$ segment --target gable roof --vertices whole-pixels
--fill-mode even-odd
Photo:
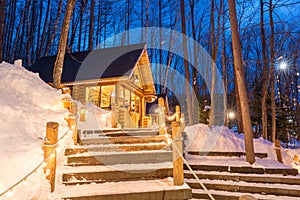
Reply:
[[[98,80],[102,78],[114,78],[123,77],[128,78],[132,74],[133,70],[140,58],[146,50],[145,44],[135,44],[137,45],[132,45],[98,49],[91,51],[89,51],[67,54],[65,56],[61,81],[63,83],[68,83],[80,81],[91,80]],[[29,67],[28,69],[34,72],[38,72],[41,79],[47,82],[53,82],[53,70],[56,56],[47,56],[49,57],[44,57]]]

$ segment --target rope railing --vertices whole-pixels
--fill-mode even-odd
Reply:
[[[56,158],[57,153],[56,148],[69,132],[72,133],[72,139],[75,145],[78,141],[77,134],[77,104],[71,99],[63,99],[64,107],[69,110],[69,116],[67,120],[69,128],[59,139],[58,136],[58,128],[59,124],[55,122],[48,122],[46,129],[46,136],[43,141],[42,146],[44,153],[44,157],[43,161],[36,166],[33,170],[13,185],[0,194],[0,198],[6,195],[13,196],[13,189],[20,185],[22,182],[26,182],[30,176],[38,171],[42,166],[46,177],[50,182],[51,188],[51,192],[55,191],[54,190],[55,184]]]
[[[297,155],[292,155],[289,151],[288,153],[288,149],[286,149],[282,147],[281,148],[280,142],[281,141],[277,140],[275,142],[275,150],[277,155],[277,159],[278,157],[279,152],[281,154],[282,151],[286,152],[289,157],[292,158],[295,163],[299,165],[300,164],[299,161],[299,156]]]
[[[195,178],[210,198],[211,200],[215,200],[214,198],[209,191],[205,186],[200,180],[183,156],[183,149],[182,144],[183,140],[182,133],[182,128],[178,122],[172,122],[172,141],[173,161],[173,171],[174,185],[182,185],[184,182],[183,161],[184,162]]]
[[[33,174],[37,173],[40,167],[45,167],[46,163],[54,153],[54,151],[50,154],[30,172],[25,176],[18,181],[13,185],[0,194],[0,197],[2,197],[6,195],[12,196],[14,188],[15,188],[19,185],[24,182],[27,182],[28,178]],[[72,130],[68,130],[60,137],[55,145],[58,146],[58,143]]]
[[[197,181],[205,191],[210,198],[211,200],[215,200],[215,199],[211,194],[204,184],[203,184],[199,178],[190,166],[186,160],[182,155],[183,154],[179,154],[181,158],[191,172]],[[176,145],[174,145],[175,148],[178,153],[180,153],[180,152]]]

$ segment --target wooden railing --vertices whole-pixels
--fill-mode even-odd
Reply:
[[[158,101],[158,116],[159,134],[167,134],[167,130],[168,128],[166,126],[167,122],[171,122],[171,130],[172,146],[173,168],[173,177],[174,185],[179,186],[184,184],[183,162],[183,139],[182,134],[184,127],[184,125],[179,105],[176,106],[175,113],[171,115],[169,115],[165,111],[165,103],[163,98],[159,98]]]
[[[44,161],[45,163],[44,172],[46,175],[46,179],[50,180],[51,191],[52,193],[55,189],[55,181],[56,167],[57,153],[56,149],[58,142],[58,132],[59,124],[56,122],[48,122],[46,126],[46,137],[45,137],[43,142],[42,147],[44,151]],[[63,103],[65,108],[69,110],[69,116],[65,119],[68,123],[69,128],[72,132],[72,135],[73,143],[76,144],[78,143],[77,126],[77,111],[78,111],[76,102],[75,102],[70,98],[66,98],[68,99],[63,99]]]

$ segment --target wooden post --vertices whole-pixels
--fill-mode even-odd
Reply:
[[[181,156],[183,151],[182,142],[182,134],[181,129],[178,122],[172,122],[172,141],[173,139],[172,146],[173,164],[173,181],[175,186],[180,186],[184,184],[183,162],[183,161]]]
[[[66,87],[64,88],[62,88],[62,94],[71,94],[71,92],[70,88]]]
[[[70,111],[71,110],[71,106],[72,100],[68,98],[64,98],[66,99],[63,99],[64,108],[68,109]]]
[[[277,157],[278,162],[283,163],[282,158],[281,150],[280,145],[280,140],[276,140],[275,143],[275,149]]]
[[[141,127],[144,127],[144,123],[143,123],[146,113],[146,106],[145,97],[143,97],[139,100],[141,100],[141,119],[143,119],[139,121],[141,121]]]
[[[176,112],[175,111],[176,115],[176,122],[180,122],[181,113],[180,112],[180,107],[178,104],[175,108]]]
[[[73,134],[72,136],[74,144],[76,145],[78,142],[77,129],[76,116],[74,116],[70,115],[69,118],[69,129],[72,130]]]
[[[53,192],[55,188],[55,184],[56,164],[56,155],[57,157],[56,149],[56,145],[58,138],[58,132],[59,124],[55,122],[48,122],[46,128],[46,136],[43,143],[44,157],[44,161],[45,159],[46,166],[44,169],[44,173],[46,173],[46,180],[47,178],[50,182],[51,188],[51,192]]]
[[[71,114],[75,116],[77,116],[78,108],[77,107],[77,103],[73,101],[72,103],[71,101],[70,112]]]
[[[86,120],[86,110],[82,108],[80,110],[80,122],[85,122]]]
[[[69,123],[69,127],[73,132],[73,136],[72,136],[74,144],[76,145],[78,143],[77,128],[77,111],[78,113],[77,103],[73,101],[74,102],[71,102],[70,110]]]
[[[299,156],[298,155],[294,155],[294,162],[297,164],[299,164]]]
[[[164,100],[161,96],[158,100],[158,120],[159,130],[159,134],[161,135],[165,134],[165,119],[164,104]]]

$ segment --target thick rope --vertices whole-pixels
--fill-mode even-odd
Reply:
[[[210,198],[211,200],[215,200],[215,199],[211,194],[207,188],[205,186],[200,180],[193,170],[192,169],[185,159],[182,155],[181,153],[175,144],[173,145],[180,156],[183,160],[186,165],[196,179],[198,181],[201,186],[205,191]]]
[[[52,155],[54,151],[52,151],[52,153],[46,158],[29,173],[13,185],[0,194],[0,197],[4,196],[6,194],[11,191],[13,191],[11,190],[20,184],[24,181],[26,180],[33,174],[41,167],[44,165],[44,164]],[[51,145],[44,145],[47,146],[57,147],[59,142],[68,134],[70,130],[69,130],[65,132],[59,139],[55,144]]]

